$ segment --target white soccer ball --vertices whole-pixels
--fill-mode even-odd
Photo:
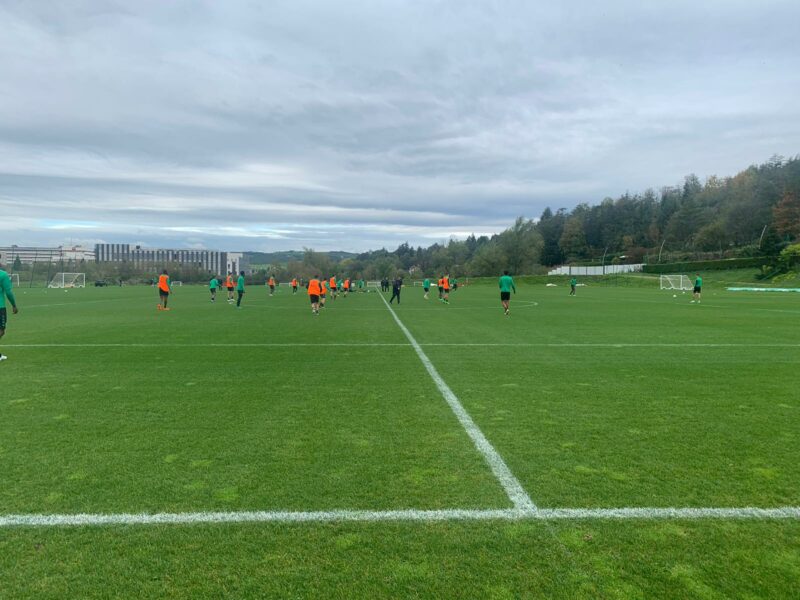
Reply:
[[[673,294],[673,298],[676,298],[678,296],[675,294]]]

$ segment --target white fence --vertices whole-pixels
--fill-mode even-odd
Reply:
[[[644,264],[623,264],[621,265],[589,266],[572,266],[568,265],[559,267],[548,272],[548,275],[564,275],[587,276],[595,276],[607,274],[615,274],[624,273],[641,272]]]

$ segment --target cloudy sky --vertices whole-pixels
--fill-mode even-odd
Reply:
[[[357,250],[394,246],[403,241],[425,245],[454,236],[500,232],[518,216],[537,217],[545,206],[563,207],[679,182],[687,173],[729,175],[775,154],[800,154],[800,53],[797,44],[800,2],[763,0],[566,2],[437,0],[99,1],[0,1],[0,245],[124,242],[163,246],[266,250],[303,248]]]

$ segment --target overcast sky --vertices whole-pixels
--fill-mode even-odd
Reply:
[[[454,236],[500,232],[519,215],[536,218],[546,205],[556,208],[679,183],[687,173],[729,175],[776,154],[800,154],[800,1],[631,1],[575,2],[432,0],[242,1],[78,1],[40,2],[0,0],[0,245],[117,242],[238,250],[393,248],[402,241],[425,245]]]

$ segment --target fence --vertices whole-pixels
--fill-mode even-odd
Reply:
[[[564,275],[587,276],[594,276],[625,273],[641,272],[643,268],[644,264],[624,264],[620,265],[590,266],[575,266],[567,265],[559,267],[548,272],[548,275]]]

